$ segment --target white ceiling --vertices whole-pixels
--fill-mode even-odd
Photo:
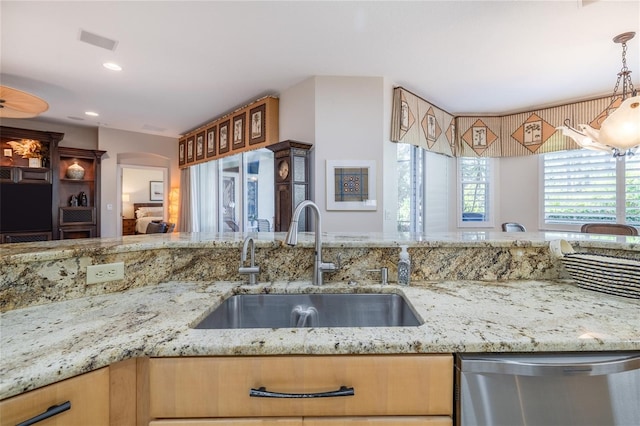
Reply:
[[[535,1],[358,1],[226,2],[204,1],[107,1],[38,2],[1,0],[1,83],[40,96],[51,106],[42,119],[170,136],[177,136],[263,95],[278,94],[310,76],[381,76],[410,90],[451,113],[497,114],[523,110],[611,93],[621,64],[621,46],[612,42],[614,35],[632,30],[639,34],[628,44],[627,60],[635,86],[640,88],[640,1],[577,0]],[[114,52],[78,41],[80,29],[119,41]],[[102,62],[115,61],[125,68],[119,74],[102,68]],[[88,109],[101,113],[97,119],[83,115]]]

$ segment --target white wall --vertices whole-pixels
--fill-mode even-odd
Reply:
[[[368,232],[381,231],[383,227],[383,143],[385,138],[384,131],[384,79],[380,77],[323,77],[318,76],[307,80],[283,92],[280,101],[280,140],[293,139],[314,143],[312,154],[312,166],[313,185],[311,197],[321,209],[323,220],[323,230],[334,232]],[[372,160],[376,162],[377,174],[376,179],[378,207],[376,211],[326,211],[326,160],[350,160]],[[313,101],[313,111],[309,105]]]
[[[122,216],[126,218],[135,218],[133,206],[134,203],[147,203],[151,202],[150,197],[150,181],[163,181],[164,177],[163,169],[147,168],[122,167],[122,192],[129,194],[130,198],[129,202],[122,202]]]
[[[539,155],[533,155],[522,157],[507,157],[498,159],[500,167],[500,190],[497,205],[497,215],[496,229],[501,230],[500,225],[504,222],[517,222],[523,224],[528,231],[538,231],[540,198],[539,191]]]
[[[177,161],[177,139],[133,132],[105,128],[101,127],[98,132],[99,149],[107,151],[102,160],[101,191],[101,237],[114,237],[118,235],[121,228],[120,204],[121,200],[118,163],[147,165],[157,167],[166,167],[169,171],[167,181],[170,185],[165,185],[165,199],[167,199],[170,187],[179,187],[179,173]]]
[[[49,122],[42,119],[13,119],[1,118],[0,125],[5,126],[25,129],[63,133],[65,134],[59,146],[87,149],[98,149],[98,131],[96,127],[74,126],[57,123]]]

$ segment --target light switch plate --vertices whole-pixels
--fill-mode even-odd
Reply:
[[[86,281],[87,284],[92,284],[120,280],[124,279],[124,262],[95,265],[91,265],[87,266]]]

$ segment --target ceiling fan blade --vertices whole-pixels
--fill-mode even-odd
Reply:
[[[34,117],[48,110],[49,106],[45,101],[40,98],[25,92],[5,86],[0,86],[0,118],[29,118]]]

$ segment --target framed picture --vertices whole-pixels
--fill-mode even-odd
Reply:
[[[205,154],[204,140],[205,136],[205,132],[202,132],[197,134],[196,139],[196,160],[200,160],[204,158]]]
[[[184,165],[186,161],[186,139],[185,141],[184,139],[179,141],[179,147],[178,145],[179,155],[179,165]]]
[[[233,149],[237,149],[241,148],[245,146],[245,131],[246,113],[244,112],[234,117],[233,118]]]
[[[194,146],[194,139],[195,138],[191,137],[187,139],[187,144],[186,142],[187,148],[187,155],[186,159],[187,163],[195,161],[194,160],[194,151],[195,147]]]
[[[218,129],[218,153],[220,154],[228,152],[230,150],[229,137],[229,132],[230,120],[227,120],[219,124]]]
[[[327,160],[326,167],[326,187],[327,191],[326,210],[377,210],[376,191],[376,165],[375,161],[367,160]]]
[[[266,141],[266,123],[265,118],[266,104],[263,104],[251,109],[250,108],[249,117],[250,122],[249,127],[249,145],[260,143]]]
[[[206,156],[207,158],[215,156],[216,152],[216,134],[217,128],[218,127],[214,126],[210,128],[208,128],[206,134],[207,138],[206,143]]]
[[[150,181],[150,201],[163,201],[164,197],[164,185],[162,181]]]

